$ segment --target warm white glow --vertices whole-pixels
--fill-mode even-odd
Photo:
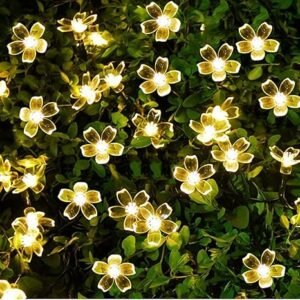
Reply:
[[[26,221],[29,229],[35,229],[37,228],[39,224],[37,214],[33,212],[31,212],[26,215]]]
[[[264,264],[260,264],[258,268],[257,267],[257,271],[260,276],[260,277],[264,278],[269,277],[270,271],[270,267],[269,267]]]
[[[86,202],[87,201],[86,198],[85,194],[82,192],[77,192],[75,193],[74,202],[79,206],[83,206]]]
[[[109,265],[109,266],[107,274],[114,279],[115,279],[120,276],[121,273],[119,265],[115,264],[111,264],[113,265]]]
[[[153,122],[148,122],[145,127],[144,130],[144,131],[146,135],[152,137],[150,136],[155,136],[158,132],[158,128],[157,124],[156,124]]]
[[[188,175],[188,183],[192,185],[197,185],[195,184],[199,183],[200,179],[200,176],[198,172],[196,171],[192,172],[191,171]]]
[[[212,114],[213,118],[217,120],[223,120],[227,119],[228,115],[224,110],[222,110],[220,106],[215,106],[213,109]]]
[[[0,96],[2,96],[6,93],[7,87],[6,82],[3,80],[1,80],[0,83]]]
[[[257,51],[262,50],[264,45],[264,41],[259,37],[254,37],[251,42],[252,48]]]
[[[122,80],[122,76],[120,75],[115,75],[111,73],[110,73],[105,76],[105,80],[108,85],[113,88],[115,88],[120,84]]]
[[[283,155],[282,160],[282,164],[286,167],[292,166],[294,161],[294,155],[292,153],[288,152],[284,152]]]
[[[136,215],[138,211],[138,208],[135,202],[130,202],[125,208],[126,213],[130,215]]]
[[[166,84],[166,75],[161,73],[155,73],[153,80],[156,85],[158,86],[162,86]]]
[[[158,231],[160,229],[161,225],[161,220],[158,216],[152,215],[147,219],[146,224],[147,222],[147,228],[148,226],[149,230],[154,231]]]
[[[71,23],[72,28],[74,32],[80,33],[84,32],[87,28],[87,25],[83,24],[82,20],[80,19],[76,19],[78,20],[72,20]]]
[[[215,58],[212,62],[213,68],[215,71],[220,72],[218,71],[223,71],[225,67],[225,61],[221,58]]]
[[[233,148],[229,149],[226,153],[226,160],[231,161],[236,161],[238,156],[238,152],[234,149]]]
[[[89,86],[87,85],[83,85],[80,89],[80,95],[86,99],[92,100],[91,101],[95,99],[96,95],[95,91]]]
[[[10,175],[6,175],[5,173],[0,173],[0,182],[5,182],[9,181],[10,177]]]
[[[216,132],[214,127],[210,125],[208,126],[206,126],[203,133],[203,138],[204,142],[207,142],[213,139],[215,135]]]
[[[108,44],[108,41],[102,37],[101,33],[97,32],[92,32],[91,34],[90,32],[89,39],[90,39],[92,44],[96,46],[104,46]]]
[[[275,102],[277,106],[282,106],[286,104],[287,97],[282,93],[278,92],[274,97]]]
[[[26,247],[31,247],[36,240],[34,235],[30,234],[27,234],[23,235],[21,239],[22,243],[23,246]]]
[[[169,17],[165,15],[162,15],[158,17],[157,20],[157,24],[161,27],[169,27],[171,22],[171,21]]]
[[[203,23],[200,28],[200,31],[203,31],[201,32],[205,31],[205,24]]]
[[[36,175],[33,175],[29,173],[28,173],[23,176],[22,181],[24,182],[27,187],[35,187],[37,184],[38,180]]]
[[[102,154],[103,154],[107,153],[109,145],[108,143],[102,140],[100,140],[96,145],[97,151]]]
[[[26,49],[27,48],[36,48],[37,46],[37,39],[31,36],[29,36],[25,38],[23,42]]]
[[[40,111],[32,111],[30,114],[30,120],[37,124],[38,124],[43,120],[44,116]]]
[[[5,290],[1,298],[3,300],[11,300],[18,299],[22,299],[24,298],[20,298],[20,290],[15,288],[8,288],[10,289]]]

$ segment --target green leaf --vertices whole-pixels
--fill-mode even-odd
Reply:
[[[256,167],[252,170],[248,172],[247,173],[247,179],[249,180],[256,177],[257,176],[258,176],[263,169],[265,167],[261,166],[258,166]]]
[[[151,138],[149,137],[140,136],[142,137],[137,137],[133,139],[132,140],[130,145],[135,148],[140,148],[149,147],[147,146],[151,145]]]
[[[263,75],[263,71],[262,67],[258,66],[260,67],[256,67],[254,68],[249,72],[248,72],[247,76],[249,80],[254,81],[252,80],[257,80],[259,78]]]
[[[239,229],[244,229],[248,227],[249,221],[249,211],[248,207],[244,206],[238,206],[231,212],[227,212],[226,217],[229,222],[235,227]]]
[[[176,249],[180,249],[180,248],[182,244],[182,240],[180,234],[178,232],[174,232],[168,235],[166,240],[166,244],[169,250]]]
[[[33,298],[41,292],[43,288],[43,285],[41,281],[35,277],[28,276],[24,275],[26,276],[22,276],[18,282],[18,287],[23,290],[28,297]]]
[[[127,117],[120,112],[115,112],[111,114],[112,121],[117,127],[118,128],[122,128],[126,126],[129,120]]]
[[[136,249],[136,240],[134,236],[133,235],[129,235],[129,236],[125,238],[122,242],[122,248],[124,251],[125,256],[131,256],[135,253]]]

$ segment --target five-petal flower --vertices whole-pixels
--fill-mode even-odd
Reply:
[[[293,90],[295,85],[295,81],[293,81],[287,78],[280,83],[279,89],[273,81],[269,79],[261,85],[262,89],[267,96],[259,98],[259,102],[262,109],[273,109],[274,115],[278,117],[284,116],[288,113],[288,108],[300,108],[300,96],[294,95],[290,95]]]
[[[212,191],[212,187],[206,179],[210,178],[216,172],[212,164],[208,164],[204,165],[199,168],[198,157],[195,155],[189,156],[189,155],[184,158],[184,168],[182,167],[176,166],[174,170],[173,175],[176,179],[182,183],[180,187],[181,191],[187,194],[191,194],[196,190],[203,195],[207,195]]]
[[[7,300],[25,300],[26,298],[26,294],[22,290],[17,288],[15,285],[11,284],[6,280],[0,280],[0,299]]]
[[[12,183],[13,177],[12,179],[13,173],[11,170],[11,164],[9,160],[7,159],[4,160],[2,156],[0,154],[0,193],[4,188],[5,192],[7,192],[11,189]]]
[[[275,257],[275,251],[267,249],[262,252],[261,261],[253,254],[249,253],[243,258],[243,262],[246,267],[250,270],[243,273],[242,275],[246,283],[254,283],[258,281],[260,288],[269,288],[273,283],[273,278],[279,278],[285,276],[285,267],[282,265],[276,264],[278,265],[273,265]]]
[[[10,55],[18,55],[22,53],[22,62],[31,63],[35,60],[36,56],[36,52],[41,53],[45,53],[48,45],[46,40],[40,38],[44,35],[45,27],[40,23],[38,22],[33,24],[29,32],[23,24],[19,23],[12,28],[14,34],[13,39],[16,39],[7,45],[8,50]]]
[[[216,53],[214,49],[209,45],[205,45],[204,47],[200,49],[200,53],[201,57],[205,60],[205,62],[201,62],[197,64],[199,73],[204,75],[208,75],[212,74],[212,79],[216,82],[220,82],[226,79],[226,73],[230,73],[235,74],[239,72],[241,65],[238,61],[232,60],[228,60],[232,54],[234,48],[226,43],[219,48],[218,53]]]
[[[99,191],[93,190],[88,190],[88,185],[84,182],[78,182],[73,186],[73,190],[67,189],[61,189],[59,193],[58,197],[61,201],[69,203],[64,211],[64,215],[70,220],[74,219],[78,215],[80,210],[83,214],[86,219],[90,220],[96,216],[97,216],[97,210],[93,204],[101,202],[101,196]]]
[[[264,22],[258,27],[256,34],[253,29],[249,24],[245,24],[239,28],[239,32],[244,41],[240,41],[236,43],[237,48],[239,53],[246,54],[251,52],[251,59],[254,61],[258,61],[263,60],[265,56],[265,52],[273,53],[278,51],[279,46],[279,42],[273,39],[268,39],[268,38],[272,31],[272,26]]]
[[[44,132],[50,136],[56,129],[56,125],[48,118],[57,114],[59,111],[57,104],[54,102],[49,102],[43,106],[43,96],[35,96],[30,99],[29,108],[25,107],[21,108],[19,115],[20,119],[26,123],[24,130],[24,134],[32,138],[37,134],[39,128]]]
[[[213,118],[218,121],[223,120],[227,120],[234,119],[239,117],[239,107],[235,106],[232,105],[233,97],[228,97],[221,105],[217,105],[213,107],[209,107],[206,112],[207,113],[211,113]]]
[[[121,292],[125,292],[131,288],[131,282],[127,277],[136,274],[134,264],[126,262],[122,263],[122,256],[115,254],[113,254],[108,257],[107,262],[99,261],[95,262],[92,269],[94,273],[101,275],[105,275],[101,279],[98,284],[98,288],[105,292],[106,292],[112,288],[114,282],[118,288]]]
[[[124,146],[119,143],[111,143],[115,138],[117,133],[117,129],[110,127],[112,126],[108,126],[102,131],[101,136],[94,128],[90,127],[86,130],[83,133],[85,140],[90,144],[86,144],[80,147],[83,156],[88,157],[95,157],[95,159],[98,164],[104,164],[108,163],[110,159],[110,155],[113,156],[121,156],[124,150]]]
[[[164,42],[168,40],[170,32],[178,32],[180,28],[181,23],[179,19],[174,18],[178,10],[178,5],[171,1],[164,6],[163,12],[161,9],[155,2],[151,2],[150,4],[145,7],[148,13],[154,20],[150,20],[144,21],[141,25],[142,32],[146,34],[151,34],[155,32],[155,40],[160,42]]]
[[[145,94],[150,94],[156,91],[160,97],[166,96],[171,92],[171,88],[170,84],[174,84],[181,81],[181,72],[176,70],[168,71],[169,66],[169,62],[168,58],[158,57],[155,62],[155,70],[152,68],[144,64],[141,65],[137,72],[142,79],[146,80],[139,86]]]

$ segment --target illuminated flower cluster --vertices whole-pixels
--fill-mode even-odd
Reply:
[[[125,262],[122,263],[122,256],[115,254],[113,254],[108,257],[107,262],[99,261],[95,262],[92,269],[94,273],[101,275],[105,275],[101,279],[98,284],[98,288],[105,292],[111,289],[111,288],[115,282],[117,287],[121,292],[125,292],[131,288],[131,283],[128,277],[136,274],[135,270],[135,266],[131,263]]]
[[[86,103],[89,105],[96,103],[100,101],[102,95],[99,88],[100,82],[100,75],[98,75],[94,76],[91,80],[90,72],[86,72],[82,77],[82,85],[77,85],[72,87],[72,91],[71,98],[76,99],[78,100],[72,105],[72,109],[78,110],[82,108]]]
[[[6,81],[2,80],[0,80],[0,100],[2,100],[8,97],[10,93],[9,89],[6,83]]]
[[[284,152],[279,148],[275,145],[271,147],[270,148],[270,153],[273,158],[281,163],[280,169],[280,173],[287,175],[291,174],[292,170],[292,166],[300,163],[300,149],[296,149],[292,147],[288,147]]]
[[[0,299],[5,300],[22,300],[26,299],[26,294],[21,289],[17,288],[17,285],[15,284],[11,284],[6,280],[0,280]]]
[[[142,79],[146,80],[139,86],[145,94],[150,94],[156,91],[161,98],[171,93],[171,84],[177,83],[181,81],[181,72],[176,70],[168,71],[169,67],[169,62],[168,58],[158,57],[155,62],[155,69],[152,68],[144,64],[141,65],[137,72]]]
[[[239,72],[241,65],[238,61],[233,60],[229,60],[230,56],[231,56],[234,48],[226,43],[220,47],[217,54],[215,51],[210,45],[206,45],[200,49],[200,54],[205,61],[206,62],[201,62],[197,65],[198,67],[199,73],[204,75],[208,75],[212,74],[212,79],[216,82],[220,82],[226,79],[226,73],[235,74]]]
[[[54,220],[45,217],[45,212],[35,211],[34,207],[29,207],[24,210],[24,217],[20,217],[16,219],[12,224],[14,230],[14,234],[9,240],[11,247],[17,251],[24,261],[30,262],[32,258],[33,254],[35,254],[40,257],[43,252],[43,246],[46,242],[42,234],[45,232],[45,227],[52,227],[55,225]]]
[[[57,114],[59,111],[57,104],[54,102],[49,102],[43,106],[43,96],[35,96],[31,98],[29,104],[29,108],[25,107],[21,108],[19,116],[22,121],[26,123],[24,130],[24,134],[31,138],[37,134],[39,128],[46,134],[50,135],[56,130],[56,126],[49,118]]]
[[[253,254],[249,253],[243,258],[243,262],[246,267],[250,270],[243,273],[242,275],[246,283],[254,283],[258,282],[260,288],[268,288],[272,286],[273,282],[273,278],[279,278],[285,276],[285,267],[281,265],[277,264],[278,265],[273,265],[275,258],[275,251],[267,249],[262,252],[261,261]]]
[[[279,42],[273,39],[268,39],[268,38],[272,31],[272,26],[264,22],[258,28],[256,34],[253,29],[249,24],[245,24],[239,28],[239,32],[244,41],[240,41],[236,43],[237,48],[239,53],[246,54],[250,53],[252,61],[258,61],[263,60],[265,56],[265,52],[273,53],[278,51],[279,46]]]
[[[249,153],[244,152],[250,147],[250,143],[244,138],[240,138],[234,142],[233,146],[227,136],[227,139],[223,141],[218,142],[219,150],[212,150],[211,153],[214,159],[218,161],[223,162],[223,165],[228,172],[236,172],[239,167],[239,163],[248,164],[254,159],[254,155]]]
[[[206,179],[207,179],[214,175],[216,171],[215,170],[212,164],[208,164],[204,165],[199,168],[199,163],[196,155],[189,156],[189,155],[184,158],[184,168],[182,167],[176,166],[174,170],[173,175],[176,179],[182,183],[180,187],[181,191],[187,194],[191,194],[196,190],[203,195],[207,195],[212,191],[212,187]]]
[[[101,196],[99,191],[93,190],[88,190],[88,185],[84,182],[78,182],[73,186],[73,190],[67,189],[61,189],[59,193],[58,197],[61,201],[69,203],[64,211],[64,215],[70,220],[74,219],[79,213],[81,211],[85,218],[89,220],[97,216],[97,210],[94,205],[94,204],[102,201]]]
[[[155,40],[159,42],[163,42],[167,41],[169,37],[170,31],[175,33],[179,31],[181,23],[179,19],[174,18],[178,10],[178,5],[171,1],[165,5],[163,11],[154,1],[145,7],[148,13],[154,20],[148,20],[142,23],[141,26],[142,32],[145,34],[150,34],[155,33]]]
[[[112,126],[107,126],[102,132],[100,137],[98,132],[93,128],[91,127],[84,131],[83,133],[85,140],[90,144],[86,144],[80,147],[83,157],[95,157],[96,162],[99,164],[105,164],[109,162],[111,156],[121,156],[124,150],[124,146],[119,143],[111,143],[115,138],[117,133],[117,129],[110,127]]]
[[[144,136],[150,138],[153,146],[158,149],[165,146],[167,139],[173,136],[173,124],[168,122],[160,122],[161,116],[161,110],[151,109],[148,113],[146,117],[143,116],[137,113],[133,118],[132,121],[136,127],[135,134],[134,132],[134,137]]]
[[[29,31],[23,24],[19,23],[12,28],[14,35],[13,37],[14,41],[8,44],[7,47],[10,55],[18,55],[22,53],[22,62],[31,63],[35,60],[36,56],[36,52],[41,53],[45,53],[48,45],[46,40],[40,38],[44,35],[45,27],[41,23],[37,22],[38,23],[34,23]]]
[[[274,115],[278,117],[285,116],[288,112],[288,108],[300,108],[300,96],[294,95],[290,95],[293,90],[295,86],[295,82],[287,78],[280,83],[279,89],[273,81],[269,79],[261,85],[262,89],[267,96],[259,98],[259,102],[262,109],[273,109]]]

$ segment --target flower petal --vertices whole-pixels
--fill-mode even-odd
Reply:
[[[264,40],[268,38],[272,31],[272,25],[270,25],[265,22],[261,24],[257,30],[257,36]]]
[[[193,172],[198,171],[198,159],[196,155],[191,155],[193,156],[186,156],[184,160],[184,165],[186,169],[190,172]]]
[[[264,59],[265,55],[265,51],[263,50],[253,50],[251,53],[251,59],[254,61],[259,61]]]
[[[102,132],[101,136],[101,140],[105,141],[107,143],[111,143],[114,139],[115,138],[117,133],[117,129],[114,128],[110,126],[107,126]]]
[[[150,67],[144,64],[142,64],[137,71],[138,75],[143,79],[146,80],[153,79],[154,75],[155,75],[155,71]]]
[[[159,231],[149,231],[147,235],[147,241],[150,245],[154,246],[158,246],[160,244],[162,236],[161,237],[161,232]]]
[[[99,191],[91,190],[89,192],[88,190],[85,194],[87,201],[91,203],[97,203],[101,202],[101,195]]]
[[[69,189],[61,189],[58,195],[59,200],[63,201],[64,202],[72,202],[75,196],[75,195],[74,191],[73,191]]]
[[[131,263],[122,263],[120,266],[120,270],[123,275],[130,276],[136,274],[135,270],[135,266]]]
[[[260,278],[259,280],[259,284],[260,288],[268,288],[272,286],[273,282],[273,281],[272,277],[268,277],[264,278]]]
[[[216,57],[217,59],[217,55],[215,51],[211,46],[207,44],[208,45],[206,45],[200,49],[200,53],[201,57],[207,61],[213,61]]]
[[[279,92],[283,93],[285,95],[289,95],[293,90],[295,86],[295,81],[288,79],[290,78],[285,78],[287,79],[284,79],[281,83],[279,87]]]
[[[157,20],[148,20],[142,23],[141,24],[141,28],[143,33],[146,34],[150,34],[156,31],[158,28],[159,27],[157,22],[155,21]]]
[[[289,95],[287,98],[287,106],[291,108],[299,108],[300,106],[300,96],[294,95]]]
[[[123,227],[124,225],[124,230],[133,231],[134,231],[135,227],[135,224],[137,220],[137,217],[135,215],[129,214],[128,216],[127,214],[124,220]]]
[[[12,42],[7,45],[8,51],[10,55],[17,55],[23,52],[25,48],[24,43],[21,41],[14,41]]]
[[[212,188],[210,184],[206,181],[205,180],[201,180],[200,182],[196,184],[196,188],[201,194],[205,195],[209,194],[212,190]]]
[[[281,164],[280,168],[280,172],[281,174],[290,175],[292,171],[292,166],[286,166],[282,164]]]
[[[19,115],[19,117],[22,121],[27,122],[30,120],[30,112],[29,108],[25,107],[21,108]]]
[[[127,189],[126,190],[125,188],[121,190],[116,193],[116,198],[117,196],[118,202],[123,206],[127,206],[131,201],[132,203],[132,198],[130,194]]]
[[[172,70],[166,73],[166,79],[169,84],[173,84],[177,83],[181,81],[181,72],[176,70]]]
[[[45,26],[38,22],[37,22],[33,24],[30,30],[30,35],[37,39],[40,39],[42,35],[43,35],[45,30]]]
[[[171,86],[169,84],[165,84],[165,85],[157,87],[157,92],[160,97],[163,97],[169,94],[170,94],[171,90]]]
[[[261,87],[265,94],[266,94],[270,96],[274,96],[278,93],[278,89],[276,85],[272,80],[269,79],[261,85]]]
[[[50,103],[45,104],[42,109],[41,111],[44,116],[46,117],[50,117],[56,115],[59,111],[57,104],[58,103],[52,102],[48,102]]]
[[[71,202],[65,209],[63,214],[70,220],[74,219],[78,214],[80,210],[80,208],[75,202]]]
[[[178,32],[180,28],[181,24],[180,20],[176,18],[171,18],[170,21],[169,30],[173,32]]]
[[[129,279],[127,277],[123,275],[119,275],[115,280],[117,286],[121,292],[125,292],[130,289],[131,289],[131,283]]]
[[[112,206],[108,208],[108,212],[110,217],[113,218],[122,218],[126,216],[127,214],[124,207],[122,206]]]
[[[85,202],[81,208],[83,215],[89,220],[90,220],[95,217],[97,216],[97,211],[95,207],[95,206],[88,202],[86,202],[86,204]]]
[[[225,43],[219,48],[218,53],[218,57],[219,57],[226,61],[226,60],[230,59],[229,58],[232,54],[234,48],[227,43]]]
[[[205,75],[213,73],[214,70],[211,62],[207,61],[203,62],[201,62],[197,64],[198,70],[200,74],[204,74]]]
[[[243,164],[250,163],[251,163],[254,157],[254,155],[249,153],[242,153],[238,155],[238,162],[241,163],[245,163]]]
[[[81,193],[85,193],[88,189],[88,184],[84,182],[78,182],[74,184],[73,188],[74,192],[79,193],[77,192]]]
[[[145,204],[150,198],[150,197],[146,192],[145,190],[142,190],[138,192],[135,196],[133,200],[133,202],[135,202],[137,206],[140,206]]]
[[[158,28],[155,35],[155,40],[159,42],[164,42],[168,40],[169,36],[169,28],[167,27],[158,27]]]
[[[257,269],[259,267],[260,263],[260,262],[257,257],[250,253],[248,253],[242,260],[244,265],[248,268],[251,269]]]
[[[146,9],[148,13],[151,17],[155,19],[162,15],[162,11],[160,7],[154,2],[151,2],[150,4],[146,6]]]
[[[239,53],[246,54],[251,52],[252,50],[252,46],[251,42],[247,41],[240,41],[236,43],[236,46]]]
[[[84,22],[82,22],[86,25],[90,25],[96,21],[97,19],[97,14],[92,14],[94,15],[91,15],[86,18],[84,18]]]
[[[244,138],[239,138],[238,141],[237,139],[233,145],[233,148],[239,152],[241,153],[242,152],[246,151],[250,146],[250,142],[248,141]]]
[[[275,145],[271,147],[269,147],[271,156],[276,160],[280,162],[282,161],[283,153],[283,151]]]
[[[35,123],[31,121],[30,121],[25,125],[24,130],[24,134],[27,135],[27,136],[32,138],[33,137],[37,134],[38,130],[38,124]]]
[[[226,171],[231,172],[236,172],[238,170],[239,166],[239,165],[238,161],[224,161],[223,164],[224,168],[225,166]]]
[[[219,150],[212,150],[211,152],[212,156],[215,160],[223,162],[224,160],[225,162],[225,153],[223,151]]]
[[[36,96],[32,97],[29,104],[30,110],[35,110],[40,111],[42,109],[43,103],[43,97],[41,96]]]
[[[202,166],[201,166],[199,170],[200,178],[202,179],[206,179],[210,177],[215,174],[216,171],[215,170],[212,164],[207,164]]]
[[[274,115],[278,117],[280,117],[284,116],[288,113],[288,109],[287,105],[284,105],[280,106],[275,106],[274,111]]]
[[[139,234],[141,234],[145,233],[149,231],[149,229],[145,220],[139,220],[141,221],[137,221],[134,225],[134,231]]]
[[[246,40],[251,40],[256,36],[254,31],[252,27],[248,24],[245,24],[239,28],[239,32],[242,38],[244,38]]]
[[[187,181],[188,177],[189,174],[187,170],[181,167],[175,167],[173,174],[174,177],[178,180],[182,182]]]
[[[146,81],[142,83],[139,87],[140,88],[141,88],[144,94],[150,94],[156,91],[157,87],[157,85],[151,80],[147,81]]]
[[[108,153],[99,153],[97,154],[95,159],[98,164],[105,164],[109,162],[110,158],[110,157]]]
[[[285,273],[286,268],[282,265],[276,264],[278,265],[272,265],[270,268],[270,273],[271,277],[278,278],[282,277],[286,274]]]
[[[262,97],[258,99],[260,104],[260,107],[263,109],[270,109],[274,108],[276,104],[275,105],[274,97],[272,96],[264,96],[266,97]]]
[[[278,51],[280,44],[279,42],[273,39],[269,39],[264,42],[264,49],[267,53],[268,52],[274,53]]]
[[[225,71],[228,73],[232,73],[234,74],[239,72],[241,65],[238,61],[232,60],[228,60],[227,62],[226,60],[225,67]]]
[[[226,79],[226,72],[224,71],[220,71],[218,72],[216,71],[212,73],[212,77],[213,81],[218,82],[220,82]]]
[[[161,204],[157,209],[156,212],[157,216],[158,215],[163,219],[164,219],[168,218],[171,214],[172,212],[172,208],[166,203]]]
[[[50,135],[56,130],[56,125],[50,120],[46,118],[44,118],[39,124],[39,126],[42,130],[43,131],[47,134]]]
[[[262,254],[261,259],[261,263],[267,265],[267,266],[271,266],[273,264],[275,257],[275,251],[269,250],[271,249],[266,249]]]
[[[90,127],[88,129],[83,132],[83,135],[86,141],[90,143],[95,144],[100,141],[100,137],[98,133],[94,128]]]
[[[31,63],[35,60],[36,56],[36,50],[33,48],[25,48],[23,53],[22,56],[22,61],[27,63]]]
[[[110,143],[108,147],[108,154],[112,155],[113,156],[120,156],[122,155],[124,150],[124,146],[122,144],[118,143]]]
[[[12,28],[14,34],[18,39],[23,40],[30,35],[29,34],[29,33],[27,29],[22,23],[19,23]]]
[[[109,256],[107,261],[108,263],[108,265],[110,265],[114,264],[119,265],[122,263],[122,257],[120,255],[116,254],[113,254]]]
[[[188,182],[183,182],[180,187],[181,191],[186,194],[190,194],[194,192],[195,190],[195,186],[191,184]]]
[[[37,42],[36,51],[39,53],[45,53],[47,49],[48,45],[47,41],[43,39],[38,39]]]
[[[191,120],[189,124],[189,127],[193,130],[198,133],[200,133],[204,131],[204,129],[202,124],[196,121],[192,120]]]
[[[102,261],[96,261],[93,266],[92,269],[93,272],[100,275],[106,274],[108,271],[108,266],[109,268],[108,264]]]
[[[82,154],[85,157],[92,157],[96,156],[98,151],[97,150],[96,146],[93,144],[85,144],[80,147]]]
[[[257,282],[260,278],[260,276],[259,276],[257,271],[255,270],[251,270],[244,272],[242,275],[246,283],[253,283]]]
[[[82,97],[81,97],[72,105],[72,109],[78,110],[82,108],[86,103],[87,102],[86,98]],[[71,96],[72,98],[72,95]]]
[[[172,1],[169,1],[165,6],[163,10],[163,15],[165,15],[169,17],[170,18],[174,17],[176,14],[178,10],[178,5]]]
[[[160,228],[162,232],[164,232],[166,234],[170,234],[176,231],[178,227],[176,223],[172,221],[168,220],[163,220],[161,224],[161,228]]]
[[[98,284],[98,288],[102,290],[103,292],[107,292],[112,286],[114,281],[113,278],[108,275],[104,275],[101,279]]]

